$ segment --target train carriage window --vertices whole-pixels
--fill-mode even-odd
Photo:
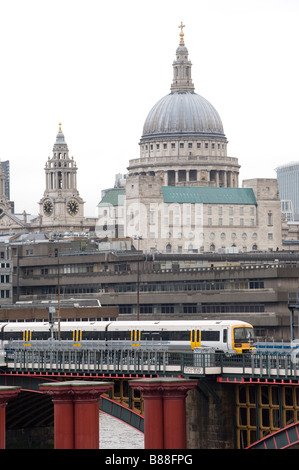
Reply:
[[[219,341],[220,339],[220,331],[204,331],[204,329],[201,333],[201,340],[204,341]]]

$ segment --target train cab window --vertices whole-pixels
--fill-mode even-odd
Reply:
[[[253,339],[253,329],[248,327],[239,327],[234,329],[234,337],[235,341],[252,341]]]

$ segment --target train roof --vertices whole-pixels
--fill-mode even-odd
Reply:
[[[78,330],[91,329],[99,329],[103,330],[108,329],[111,331],[117,331],[124,328],[129,330],[136,329],[158,329],[169,328],[178,329],[182,328],[193,329],[204,327],[213,328],[217,326],[223,327],[227,327],[239,325],[246,326],[252,326],[248,323],[243,321],[233,320],[180,320],[174,321],[170,320],[156,321],[124,321],[119,320],[115,321],[81,321],[73,322],[69,321],[65,322],[60,322],[60,326],[61,330],[80,329]],[[40,331],[49,330],[51,325],[49,322],[8,322],[6,323],[0,323],[0,331],[4,326],[6,331],[16,331],[31,330]],[[57,328],[57,322],[55,322],[55,328]]]
[[[159,320],[155,321],[118,321],[112,322],[109,326],[109,330],[117,330],[121,328],[136,329],[140,329],[155,328],[159,329],[164,328],[171,328],[178,329],[183,327],[187,328],[194,329],[201,327],[211,327],[219,326],[226,327],[240,325],[245,325],[252,326],[248,323],[243,321],[233,320],[172,320],[164,320],[160,321]]]

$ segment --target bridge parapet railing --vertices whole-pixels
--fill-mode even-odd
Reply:
[[[73,350],[77,349],[86,350],[125,350],[134,348],[131,341],[127,341],[115,340],[107,342],[99,340],[84,340],[75,342],[71,340],[58,340],[34,340],[27,342],[20,340],[14,340],[6,342],[5,347],[5,351],[26,350],[42,350],[46,351],[61,350]],[[168,347],[167,343],[160,341],[152,340],[154,341],[140,341],[140,343],[136,349],[143,351],[167,351]]]
[[[47,346],[47,341],[34,343],[32,340],[30,347],[26,347],[22,342],[13,342],[7,345],[7,351],[6,359],[7,367],[14,370],[29,371],[33,370],[59,372],[83,372],[96,373],[100,372],[129,374],[132,373],[163,373],[167,374],[181,372],[180,357],[175,353],[171,353],[167,352],[167,348],[158,348],[158,344],[153,347],[148,343],[148,347],[138,348],[131,347],[126,349],[123,344],[119,348],[116,341],[114,345],[116,348],[107,347],[101,343],[97,345],[95,341],[84,344],[84,347],[74,347],[71,341],[60,342],[60,344],[52,344]]]
[[[234,375],[252,377],[281,378],[299,378],[299,349],[294,350],[295,354],[271,352],[261,353],[227,355],[213,351],[202,350],[198,352],[183,353],[169,351],[166,345],[149,344],[137,347],[127,347],[121,342],[114,342],[114,347],[95,341],[82,342],[81,346],[75,346],[72,341],[32,341],[29,346],[22,342],[14,341],[6,345],[6,366],[10,369],[21,371],[39,371],[70,372],[70,371],[95,373],[100,372],[128,374],[132,373],[151,374],[182,374],[186,376],[224,375]]]

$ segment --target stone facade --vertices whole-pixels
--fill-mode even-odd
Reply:
[[[170,93],[157,102],[150,111],[145,121],[140,142],[140,158],[130,160],[125,184],[120,201],[106,196],[99,205],[99,216],[96,233],[101,238],[111,239],[119,237],[139,239],[133,243],[145,252],[183,253],[273,251],[280,249],[282,245],[281,224],[281,208],[276,179],[257,179],[243,181],[243,188],[239,187],[239,165],[238,158],[227,156],[227,141],[221,120],[215,108],[205,99],[195,93],[191,75],[191,63],[188,58],[188,51],[184,43],[184,34],[181,32],[180,41],[173,64],[173,80]],[[169,191],[169,188],[180,188],[181,192]]]

